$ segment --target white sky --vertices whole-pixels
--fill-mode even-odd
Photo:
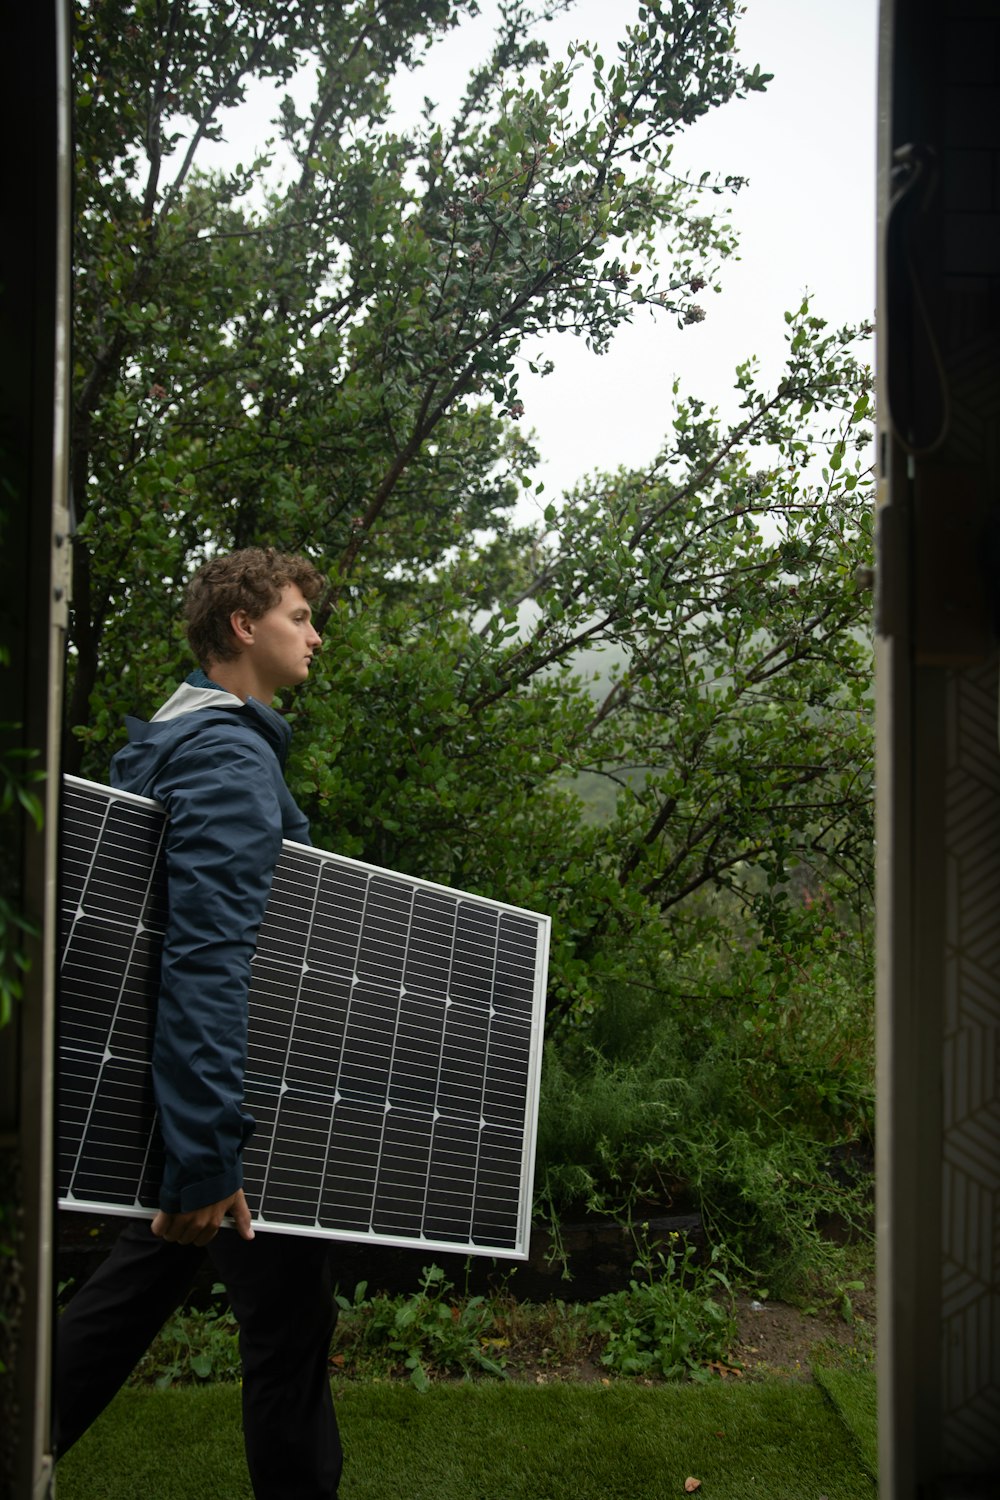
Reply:
[[[756,353],[766,374],[776,376],[784,359],[785,313],[811,291],[814,311],[835,325],[867,319],[874,313],[877,0],[746,0],[746,13],[736,30],[742,60],[775,75],[766,91],[712,112],[679,139],[674,161],[697,177],[704,169],[750,179],[736,199],[706,198],[706,212],[729,202],[740,239],[739,258],[723,265],[721,295],[699,294],[707,319],[680,331],[669,314],[654,318],[643,308],[632,325],[620,331],[608,355],[593,357],[580,339],[554,338],[546,351],[556,362],[555,372],[542,381],[524,369],[520,381],[525,427],[535,430],[543,461],[544,503],[589,470],[644,463],[654,455],[667,425],[673,380],[725,413],[736,407],[730,396],[736,363]],[[393,89],[398,115],[413,119],[427,94],[445,107],[458,96],[469,70],[487,56],[496,0],[481,0],[483,15],[436,45],[425,66]],[[634,20],[639,0],[579,0],[571,12],[543,29],[554,58],[572,37],[593,39],[609,60],[625,25]],[[228,130],[235,157],[269,136],[270,103],[260,95],[256,117],[243,110],[238,131]]]

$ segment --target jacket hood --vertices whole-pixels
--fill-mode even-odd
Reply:
[[[186,679],[152,717],[151,723],[161,723],[206,708],[226,707],[238,709],[245,707],[242,699],[213,683],[200,668]]]
[[[115,755],[112,762],[112,784],[121,789],[144,795],[158,772],[181,742],[213,726],[230,726],[234,731],[259,734],[268,742],[283,770],[291,739],[291,730],[281,714],[252,697],[245,702],[209,679],[199,668],[189,676],[148,722],[129,716],[125,719],[130,743]]]

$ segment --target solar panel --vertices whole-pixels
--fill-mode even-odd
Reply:
[[[549,925],[548,917],[287,841],[279,859],[252,966],[244,1101],[257,1126],[243,1153],[244,1189],[257,1227],[301,1234],[517,1258],[527,1257]],[[162,1168],[149,1058],[166,903],[162,851],[166,820],[157,803],[72,777],[64,777],[60,905],[59,1200],[62,1207],[110,1214],[153,1215]]]

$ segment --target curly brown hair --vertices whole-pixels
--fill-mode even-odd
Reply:
[[[230,617],[235,611],[244,610],[251,620],[259,619],[280,602],[282,590],[289,585],[296,584],[309,602],[317,598],[324,585],[323,576],[305,556],[284,554],[271,547],[248,547],[207,561],[195,574],[187,589],[184,610],[188,643],[203,669],[209,662],[235,660],[240,654],[231,628]]]

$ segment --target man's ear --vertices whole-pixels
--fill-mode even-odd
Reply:
[[[230,626],[236,640],[241,647],[247,647],[252,645],[254,640],[254,623],[245,610],[240,609],[233,612],[230,616]]]

